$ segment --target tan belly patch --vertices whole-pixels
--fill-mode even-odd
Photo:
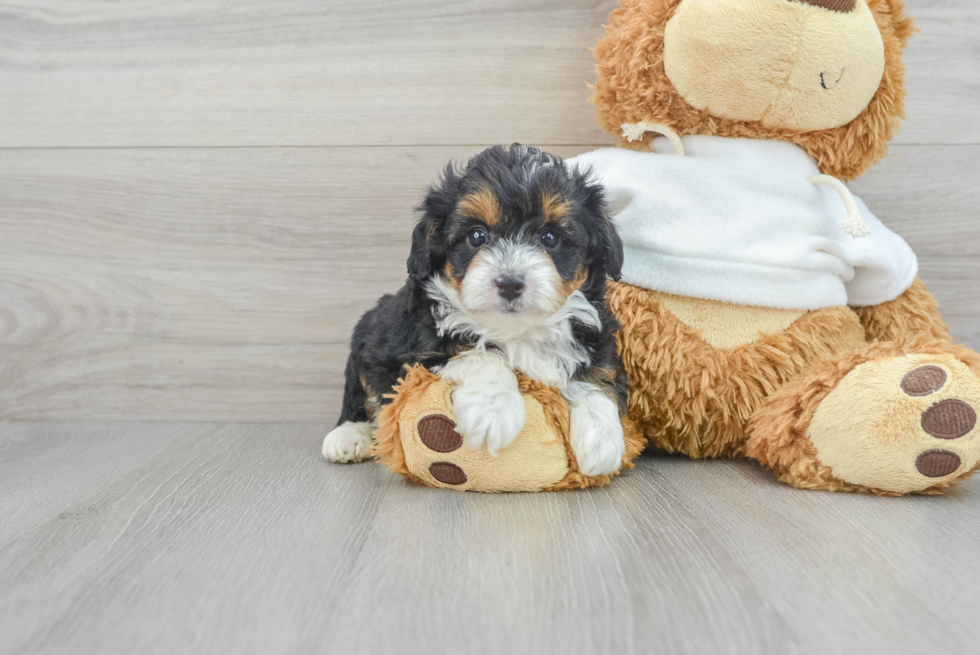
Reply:
[[[801,310],[788,310],[737,305],[715,301],[679,296],[657,292],[652,292],[667,310],[686,326],[699,330],[704,341],[717,349],[728,350],[744,345],[760,341],[765,335],[783,331],[808,312]]]

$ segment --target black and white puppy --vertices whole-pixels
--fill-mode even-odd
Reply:
[[[517,143],[509,148],[494,147],[472,158],[460,173],[450,163],[440,183],[430,189],[420,209],[423,215],[414,230],[408,266],[409,280],[397,294],[385,296],[360,320],[353,333],[342,413],[338,425],[323,441],[323,456],[338,463],[366,459],[377,414],[407,365],[420,363],[457,385],[452,395],[458,429],[471,449],[485,448],[494,456],[513,442],[525,422],[525,408],[514,371],[559,389],[570,406],[571,444],[583,474],[598,475],[618,471],[625,448],[620,416],[626,401],[626,384],[617,355],[614,334],[619,326],[605,304],[606,278],[618,279],[623,261],[623,245],[607,215],[602,188],[584,171],[570,170],[560,158]]]

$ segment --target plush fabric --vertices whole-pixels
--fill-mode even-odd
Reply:
[[[803,149],[787,142],[705,136],[683,137],[684,157],[672,155],[669,142],[664,136],[652,142],[656,153],[609,148],[586,153],[571,160],[576,166],[592,168],[605,187],[625,248],[624,281],[644,288],[671,294],[753,306],[807,310],[839,306],[868,306],[894,300],[912,285],[919,269],[916,257],[903,239],[886,228],[858,198],[854,198],[871,231],[869,236],[855,239],[840,226],[848,218],[844,201],[832,188],[807,181],[822,173]]]
[[[893,463],[882,460],[905,447],[905,464],[915,461],[915,450],[907,448],[909,440],[920,438],[921,418],[918,425],[896,426],[893,421],[914,422],[923,406],[936,402],[933,398],[920,402],[910,411],[911,400],[893,416],[888,406],[882,412],[865,410],[861,421],[846,427],[848,411],[857,411],[860,401],[885,402],[897,398],[902,378],[899,373],[930,364],[957,371],[953,382],[964,387],[974,402],[980,399],[975,392],[976,379],[980,372],[980,357],[975,352],[921,336],[908,340],[872,343],[843,357],[819,362],[775,393],[762,409],[754,414],[748,426],[745,454],[772,469],[781,481],[806,489],[870,493],[881,496],[895,496],[913,493],[936,495],[972,475],[978,468],[978,463],[965,461],[960,472],[936,481],[914,476],[907,466],[882,466]],[[848,439],[859,439],[856,449],[865,451],[859,459],[843,462],[844,466],[837,471],[823,461],[810,437],[813,429],[823,433],[816,438],[830,458],[839,456]],[[953,446],[933,440],[927,448],[976,448],[976,433],[972,438]],[[847,409],[841,408],[848,389],[860,389],[863,396]],[[880,401],[867,393],[868,388],[881,387],[886,379],[891,387]],[[842,383],[844,391],[823,410],[823,402]],[[891,442],[892,449],[883,450],[869,446],[873,440]],[[845,479],[849,474],[880,486],[870,486]],[[863,372],[857,370],[855,383],[845,382],[858,368],[870,364]],[[826,415],[814,427],[813,420],[818,411]],[[894,368],[890,375],[885,368]],[[854,434],[863,428],[865,433]]]
[[[770,334],[754,342],[723,351],[704,342],[700,331],[683,324],[660,302],[660,294],[621,283],[610,288],[610,306],[623,324],[618,346],[630,381],[629,413],[655,447],[697,458],[752,457],[775,472],[780,480],[799,488],[894,495],[910,493],[937,494],[969,476],[978,468],[980,430],[977,426],[954,440],[937,439],[922,428],[926,411],[949,399],[980,409],[980,356],[968,349],[955,347],[926,333],[899,341],[869,343],[857,314],[849,308],[832,308],[806,313],[785,330]],[[942,388],[914,399],[901,389],[906,375],[929,365],[950,372]],[[915,474],[918,457],[936,450],[955,452],[962,462],[953,473],[934,479]],[[929,294],[920,280],[895,303],[910,303]],[[822,404],[839,385],[842,390],[830,398],[825,411]],[[820,453],[835,462],[836,468],[822,459]]]
[[[672,315],[685,325],[697,331],[701,339],[713,347],[722,350],[729,350],[764,339],[766,335],[784,331],[805,314],[803,310],[780,310],[721,302],[655,292],[653,294]]]
[[[904,0],[867,0],[882,38],[884,50],[884,69],[877,93],[855,119],[840,127],[814,131],[803,131],[786,126],[767,126],[758,121],[733,119],[717,116],[691,105],[669,80],[664,69],[664,34],[667,24],[684,0],[623,0],[607,21],[606,33],[593,50],[596,61],[597,80],[591,100],[596,105],[598,124],[619,141],[619,146],[644,151],[653,134],[641,142],[631,143],[622,137],[622,125],[646,121],[663,123],[682,135],[697,134],[783,140],[799,145],[816,161],[822,172],[844,179],[852,179],[865,172],[888,153],[888,142],[896,136],[904,114],[905,80],[901,51],[916,28],[905,13]]]
[[[950,478],[973,469],[980,460],[980,440],[972,433],[980,431],[980,424],[968,430],[964,436],[941,443],[921,426],[926,412],[944,401],[980,397],[980,379],[950,353],[934,354],[911,353],[900,357],[876,359],[860,364],[838,383],[818,406],[805,433],[821,463],[829,467],[837,477],[870,488],[889,489],[903,494],[921,489],[922,476],[916,465],[919,456],[930,451],[951,452],[960,462],[953,472],[938,477]],[[903,389],[900,381],[910,372],[927,366],[936,368],[946,376],[946,383],[934,392],[923,395],[911,395]]]
[[[715,116],[740,121],[757,121],[766,127],[813,131],[842,126],[857,117],[878,90],[884,70],[884,45],[875,20],[864,0],[858,0],[852,11],[836,12],[800,2],[764,0],[685,0],[667,24],[664,36],[664,62],[666,75],[688,103]],[[754,47],[743,47],[749,41]]]
[[[451,396],[453,385],[419,365],[408,371],[397,388],[394,400],[382,410],[374,437],[373,453],[383,465],[417,484],[438,488],[495,493],[573,490],[607,485],[614,476],[586,476],[580,473],[568,439],[569,431],[568,409],[560,392],[520,375],[519,382],[525,401],[527,416],[524,428],[513,444],[492,458],[486,451],[472,451],[465,446],[461,437],[447,448],[423,439],[420,426],[424,420],[441,419],[454,426]],[[632,462],[645,447],[645,440],[633,422],[624,419],[624,434],[627,446],[622,469],[633,468]]]
[[[950,333],[939,311],[938,303],[921,280],[917,280],[909,290],[893,301],[874,306],[855,309],[865,329],[868,341],[893,341],[912,335],[924,336],[936,341],[952,344]]]
[[[636,421],[653,446],[697,458],[739,457],[744,455],[747,422],[753,414],[764,406],[768,397],[816,363],[840,356],[864,345],[864,331],[854,311],[846,307],[825,309],[806,313],[787,329],[730,350],[716,348],[704,341],[699,330],[685,325],[664,307],[657,293],[627,284],[612,284],[608,295],[612,311],[620,320],[623,329],[616,339],[629,382],[629,416]]]

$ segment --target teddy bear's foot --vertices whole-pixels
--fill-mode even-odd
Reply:
[[[474,451],[464,444],[464,436],[451,416],[445,413],[429,411],[402,427],[402,440],[407,468],[416,479],[431,486],[486,492],[519,491],[539,491],[553,486],[566,477],[569,467],[565,446],[560,438],[546,426],[540,406],[529,403],[528,408],[531,420],[531,428],[522,432],[510,447],[493,456],[484,449]]]
[[[876,344],[863,353],[815,372],[778,395],[751,421],[748,454],[775,469],[782,480],[799,487],[858,491],[886,494],[937,493],[970,475],[980,463],[980,430],[977,413],[980,408],[980,378],[965,360],[976,366],[976,354],[961,349],[937,347],[921,352],[888,353],[889,344]]]
[[[583,472],[571,444],[569,410],[566,401],[558,390],[522,377],[519,381],[525,417],[524,425],[511,445],[492,456],[486,448],[472,449],[467,446],[465,431],[454,410],[453,384],[417,365],[408,371],[396,390],[396,396],[380,413],[373,452],[382,464],[418,484],[463,491],[498,492],[527,492],[578,489],[607,485],[614,474],[588,475]],[[605,423],[605,414],[596,410],[593,403],[585,407],[597,412],[592,427],[605,427],[604,439],[612,432],[623,443],[612,448],[620,460],[614,464],[605,464],[605,452],[600,458],[609,469],[629,468],[646,443],[634,423],[628,420],[611,427]],[[583,409],[582,398],[577,397],[579,410]],[[613,404],[614,416],[618,421],[618,412]]]
[[[464,491],[500,492],[521,491],[539,491],[554,487],[570,475],[570,463],[565,442],[560,433],[560,428],[545,410],[545,406],[531,395],[519,395],[523,427],[509,446],[492,455],[487,448],[472,449],[467,442],[467,435],[456,413],[454,392],[458,387],[419,367],[409,371],[399,388],[398,398],[383,410],[380,417],[375,450],[383,464],[421,484]],[[553,390],[554,401],[560,402],[560,395]]]

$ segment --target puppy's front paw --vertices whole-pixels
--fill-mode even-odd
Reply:
[[[625,440],[617,405],[603,394],[593,394],[573,404],[570,413],[570,442],[581,472],[589,477],[610,474],[619,470],[625,451]]]
[[[343,463],[362,461],[371,457],[369,453],[372,443],[373,427],[371,423],[362,423],[346,422],[332,430],[324,439],[322,446],[322,457],[334,462]]]
[[[452,398],[458,430],[466,436],[466,444],[472,450],[476,450],[485,445],[490,455],[496,457],[500,449],[510,446],[523,428],[526,417],[524,399],[518,390],[492,392],[471,386],[462,386],[453,391]]]

